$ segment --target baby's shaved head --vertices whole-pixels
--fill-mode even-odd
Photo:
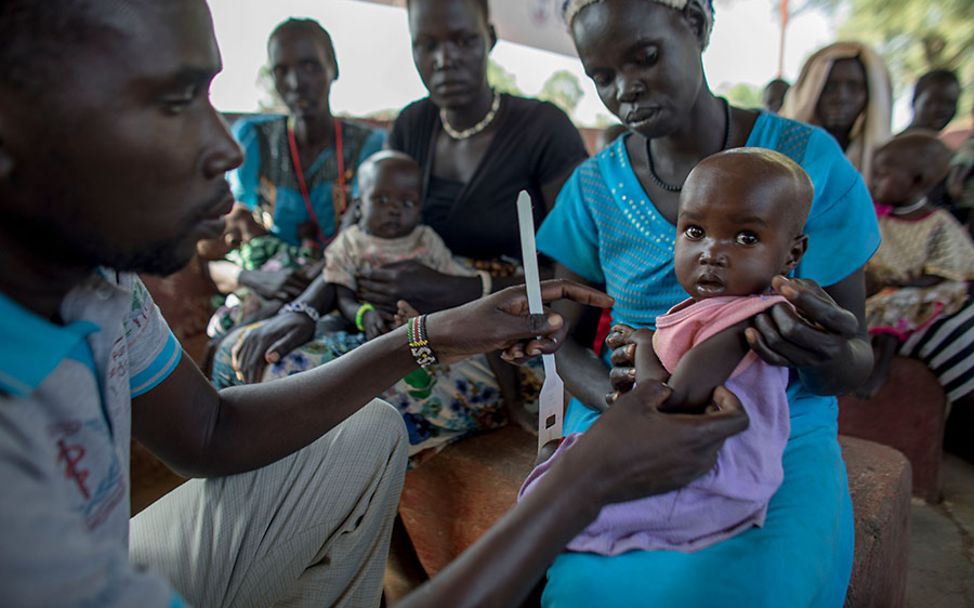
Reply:
[[[358,180],[359,189],[363,192],[369,189],[374,185],[375,179],[381,165],[385,163],[392,163],[398,166],[399,170],[414,171],[418,174],[421,174],[421,169],[416,161],[411,157],[403,152],[392,150],[382,150],[370,156],[360,165],[357,176]]]
[[[876,150],[873,157],[878,161],[883,160],[895,170],[912,176],[918,183],[921,190],[926,191],[933,187],[947,175],[951,158],[951,151],[937,136],[936,132],[923,129],[911,129],[891,139]]]
[[[700,197],[708,198],[726,196],[728,192],[739,192],[748,197],[758,197],[772,200],[775,208],[773,220],[796,236],[801,234],[808,216],[814,193],[814,187],[808,175],[799,165],[783,154],[769,149],[750,147],[722,151],[701,161],[689,174],[681,196],[681,202],[686,199]]]

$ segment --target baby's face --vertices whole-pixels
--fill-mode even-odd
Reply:
[[[912,204],[917,197],[922,193],[917,178],[922,176],[922,167],[918,166],[916,154],[920,154],[919,150],[912,151],[904,146],[899,149],[890,149],[882,150],[874,157],[869,178],[869,189],[874,201],[881,204],[895,206]]]
[[[793,218],[787,218],[788,203],[778,200],[779,188],[763,185],[747,178],[723,177],[718,187],[685,189],[678,218],[675,252],[675,268],[678,279],[685,290],[696,300],[720,296],[739,296],[759,294],[767,290],[774,276],[788,272],[796,265],[803,252],[804,239],[795,233]]]
[[[369,234],[382,238],[398,238],[410,234],[420,221],[421,191],[421,177],[418,167],[400,161],[389,160],[378,163],[372,183],[363,188],[362,195],[363,228]]]

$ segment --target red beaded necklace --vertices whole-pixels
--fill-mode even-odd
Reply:
[[[314,225],[322,246],[327,245],[330,239],[326,238],[321,229],[321,225],[314,210],[300,160],[296,138],[293,126],[293,119],[289,118],[287,132],[292,162],[308,215]],[[334,201],[336,217],[336,228],[347,207],[345,166],[343,150],[343,132],[340,119],[334,118],[335,143],[338,169],[337,188],[338,200]]]

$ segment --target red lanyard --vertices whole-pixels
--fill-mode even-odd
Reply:
[[[329,241],[322,232],[321,225],[313,208],[300,160],[295,134],[289,119],[287,132],[292,161],[308,215],[313,223],[321,244],[326,245]],[[347,206],[345,181],[346,182],[343,148],[343,137],[341,120],[334,118],[335,141],[338,169],[338,176],[337,181],[338,201],[334,201],[336,217],[336,229]]]

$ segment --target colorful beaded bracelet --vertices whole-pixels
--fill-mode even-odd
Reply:
[[[423,315],[409,320],[407,324],[407,333],[408,343],[412,355],[419,366],[425,369],[436,364],[438,360],[429,343],[426,328],[426,323],[427,315]]]

